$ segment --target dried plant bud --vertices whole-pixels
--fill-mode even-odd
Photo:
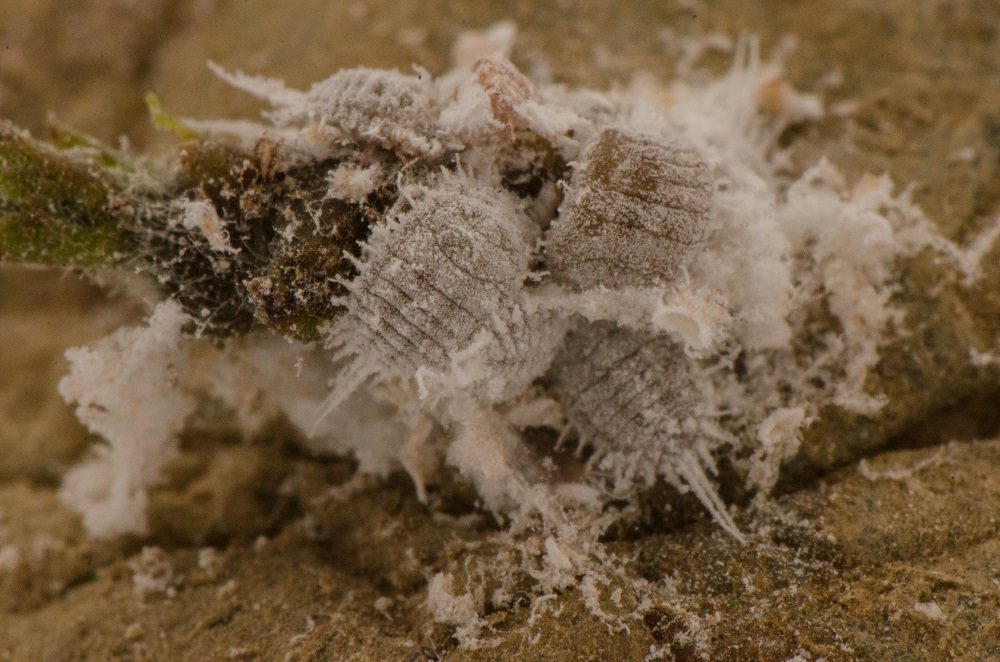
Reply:
[[[253,313],[256,322],[274,330],[305,340],[319,339],[318,327],[336,318],[340,311],[333,299],[344,294],[346,289],[335,279],[354,275],[354,266],[346,256],[356,254],[369,229],[380,217],[382,200],[375,199],[363,205],[352,205],[336,199],[316,197],[310,203],[310,217],[298,216],[301,221],[293,241],[282,240],[274,245],[270,262],[245,282],[247,296],[246,305]],[[318,194],[318,189],[313,189],[312,194]]]
[[[532,97],[533,91],[530,81],[515,68],[513,64],[506,60],[491,58],[482,58],[476,64],[474,69],[477,80],[489,95],[492,112],[495,119],[509,128],[524,128],[525,123],[518,112],[518,107]]]
[[[583,152],[580,164],[570,180],[565,201],[547,236],[546,253],[548,270],[558,279],[581,288],[603,285],[612,288],[649,285],[673,277],[691,252],[703,241],[711,203],[711,186],[705,165],[693,150],[676,141],[663,143],[616,129],[606,129]]]
[[[376,359],[382,372],[411,374],[420,367],[446,372],[455,354],[471,345],[481,329],[500,336],[505,333],[503,320],[527,272],[532,238],[529,223],[510,195],[489,189],[471,179],[454,176],[443,179],[440,186],[415,189],[412,201],[402,199],[390,216],[395,219],[375,230],[364,251],[358,277],[351,283],[343,336],[353,345],[354,353]]]
[[[208,141],[187,146],[181,164],[181,173],[174,185],[176,202],[166,214],[149,219],[141,234],[147,259],[144,266],[184,308],[202,329],[216,336],[245,333],[258,324],[305,339],[317,339],[317,326],[334,318],[338,311],[331,299],[346,293],[335,277],[351,277],[354,267],[344,253],[355,253],[374,219],[392,202],[377,195],[364,206],[329,198],[326,176],[335,163],[319,162],[289,166],[281,159],[273,143],[260,142],[253,154]]]
[[[699,447],[696,419],[699,391],[692,378],[691,365],[680,344],[665,336],[636,333],[608,321],[592,324],[583,324],[568,335],[565,344],[553,363],[553,389],[571,424],[585,441],[595,447],[594,464],[600,472],[611,475],[617,490],[627,490],[634,482],[651,483],[661,474],[680,489],[690,489],[724,528],[740,537],[704,470],[711,462],[707,447]]]
[[[346,138],[362,144],[368,143],[411,156],[435,157],[445,150],[438,136],[437,119],[438,109],[431,95],[428,82],[416,76],[407,76],[395,71],[356,68],[341,71],[314,85],[306,95],[304,109],[286,120],[314,122],[321,132],[334,130],[334,138]]]

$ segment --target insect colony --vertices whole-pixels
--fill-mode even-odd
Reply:
[[[249,316],[245,326],[267,327],[284,313],[273,297],[280,290],[288,307],[319,301],[333,311],[312,329],[335,369],[321,404],[300,380],[278,377],[290,368],[289,351],[266,351],[255,367],[213,378],[219,398],[239,409],[238,388],[254,388],[323,448],[355,453],[363,471],[402,465],[424,500],[441,457],[471,479],[488,509],[519,522],[540,512],[545,520],[572,503],[594,512],[661,479],[696,497],[727,532],[742,538],[711,477],[722,459],[755,490],[769,491],[782,461],[796,452],[800,432],[827,402],[857,412],[876,412],[881,402],[863,386],[892,313],[886,286],[891,259],[928,243],[918,215],[878,179],[849,190],[834,168],[822,162],[794,181],[784,174],[776,140],[785,126],[820,115],[819,101],[783,86],[769,116],[759,105],[762,88],[774,98],[778,69],[761,63],[752,44],[742,46],[730,75],[704,86],[621,90],[603,93],[528,80],[494,44],[439,78],[360,68],[340,72],[301,93],[276,81],[215,70],[227,81],[272,103],[267,123],[185,121],[203,136],[223,134],[266,156],[255,180],[279,182],[295,205],[213,189],[189,191],[185,203],[171,207],[170,234],[203,259],[196,277],[180,282],[176,259],[159,277],[180,304],[180,316],[209,331],[216,301],[197,294],[205,282],[229,297],[227,314]],[[280,220],[267,235],[272,255],[334,254],[335,270],[298,265],[262,274],[241,219],[269,204]],[[558,448],[574,442],[580,469],[570,479],[560,475],[552,447],[539,457],[520,438],[526,428],[549,428]],[[379,416],[361,413],[361,427],[341,424],[360,398],[378,404]],[[63,394],[84,406],[77,365]],[[366,427],[389,417],[400,425],[384,438]],[[152,480],[146,475],[124,491],[144,494]],[[436,430],[445,432],[445,450],[431,442]],[[354,218],[355,228],[341,231],[338,218]],[[316,242],[311,253],[295,252],[304,241]],[[114,402],[97,402],[104,412],[116,412]],[[341,216],[322,214],[330,204]]]

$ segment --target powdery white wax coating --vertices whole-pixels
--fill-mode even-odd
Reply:
[[[480,402],[502,402],[521,394],[535,379],[545,373],[558,351],[567,328],[567,323],[563,316],[547,311],[526,312],[517,305],[512,305],[500,315],[494,316],[491,327],[484,327],[471,345],[452,357],[450,374],[442,376],[454,389],[472,392]]]
[[[585,149],[568,185],[566,199],[546,238],[547,269],[559,280],[583,288],[601,285],[613,288],[650,285],[670,279],[704,240],[711,205],[712,189],[705,164],[693,150],[679,141],[661,141],[615,129],[605,129]]]

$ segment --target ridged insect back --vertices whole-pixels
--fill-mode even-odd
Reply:
[[[689,488],[721,525],[739,538],[739,533],[725,509],[705,471],[706,461],[698,451],[691,424],[696,415],[699,391],[690,373],[691,365],[680,344],[666,336],[640,333],[604,321],[596,323],[582,323],[569,334],[553,365],[551,373],[555,395],[562,405],[568,420],[584,442],[591,444],[595,451],[591,464],[609,474],[616,486],[653,481],[659,474],[680,481],[678,487]]]
[[[333,130],[358,143],[372,143],[380,147],[411,156],[435,157],[445,149],[438,135],[437,118],[439,110],[426,81],[416,76],[408,76],[395,71],[376,70],[360,67],[340,71],[327,79],[315,84],[305,96],[304,110],[288,118],[293,121],[311,121],[322,132]]]
[[[349,284],[350,294],[344,301],[346,314],[332,329],[333,343],[354,360],[333,390],[325,411],[344,399],[369,376],[409,379],[425,372],[444,387],[463,387],[480,400],[494,401],[524,388],[524,381],[544,372],[561,336],[561,328],[536,315],[526,316],[515,302],[525,280],[535,237],[533,226],[513,196],[457,173],[443,173],[432,186],[407,187],[385,223],[374,230],[357,264],[359,275]],[[524,360],[532,361],[530,377],[525,377]]]
[[[527,269],[531,246],[514,203],[463,178],[436,188],[420,187],[411,200],[402,199],[390,216],[392,220],[371,238],[365,250],[361,272],[351,286],[347,317],[371,346],[370,351],[390,361],[386,368],[410,372],[422,366],[445,370],[453,353],[467,346],[481,329],[490,327],[492,319],[519,288]]]
[[[705,165],[694,151],[679,141],[658,141],[618,129],[605,129],[586,147],[568,185],[566,198],[546,240],[547,269],[559,280],[583,288],[601,285],[615,287],[651,285],[672,278],[703,240],[711,204],[711,186]]]

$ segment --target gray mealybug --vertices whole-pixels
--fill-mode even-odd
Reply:
[[[614,482],[629,486],[637,479],[650,483],[660,474],[679,488],[689,488],[722,526],[737,538],[742,538],[705,471],[713,469],[713,462],[697,422],[699,390],[691,374],[692,366],[681,345],[666,336],[639,333],[605,321],[596,323],[583,323],[570,334],[553,364],[552,375],[555,394],[562,405],[568,420],[584,441],[593,445],[596,452],[590,463],[601,473],[609,474]]]
[[[357,264],[358,276],[346,285],[351,293],[342,301],[347,313],[332,327],[331,341],[354,360],[332,392],[327,409],[334,407],[354,388],[371,375],[383,380],[416,378],[421,387],[438,392],[458,391],[482,402],[494,402],[517,393],[546,368],[561,336],[562,323],[544,314],[524,312],[517,301],[528,271],[536,230],[513,196],[460,174],[443,173],[433,185],[403,187],[403,197],[389,213],[386,223],[374,229]]]
[[[568,185],[566,197],[546,239],[547,269],[559,280],[583,288],[601,285],[612,288],[651,285],[674,276],[686,259],[703,241],[710,207],[712,186],[704,163],[694,151],[677,141],[663,142],[614,128],[602,131],[585,149]]]
[[[437,117],[439,111],[427,80],[393,71],[377,70],[360,67],[341,71],[323,81],[316,83],[304,97],[302,108],[282,115],[280,119],[285,122],[312,122],[321,135],[333,130],[335,139],[339,132],[344,137],[362,144],[367,143],[411,156],[436,157],[445,150],[438,134]]]

